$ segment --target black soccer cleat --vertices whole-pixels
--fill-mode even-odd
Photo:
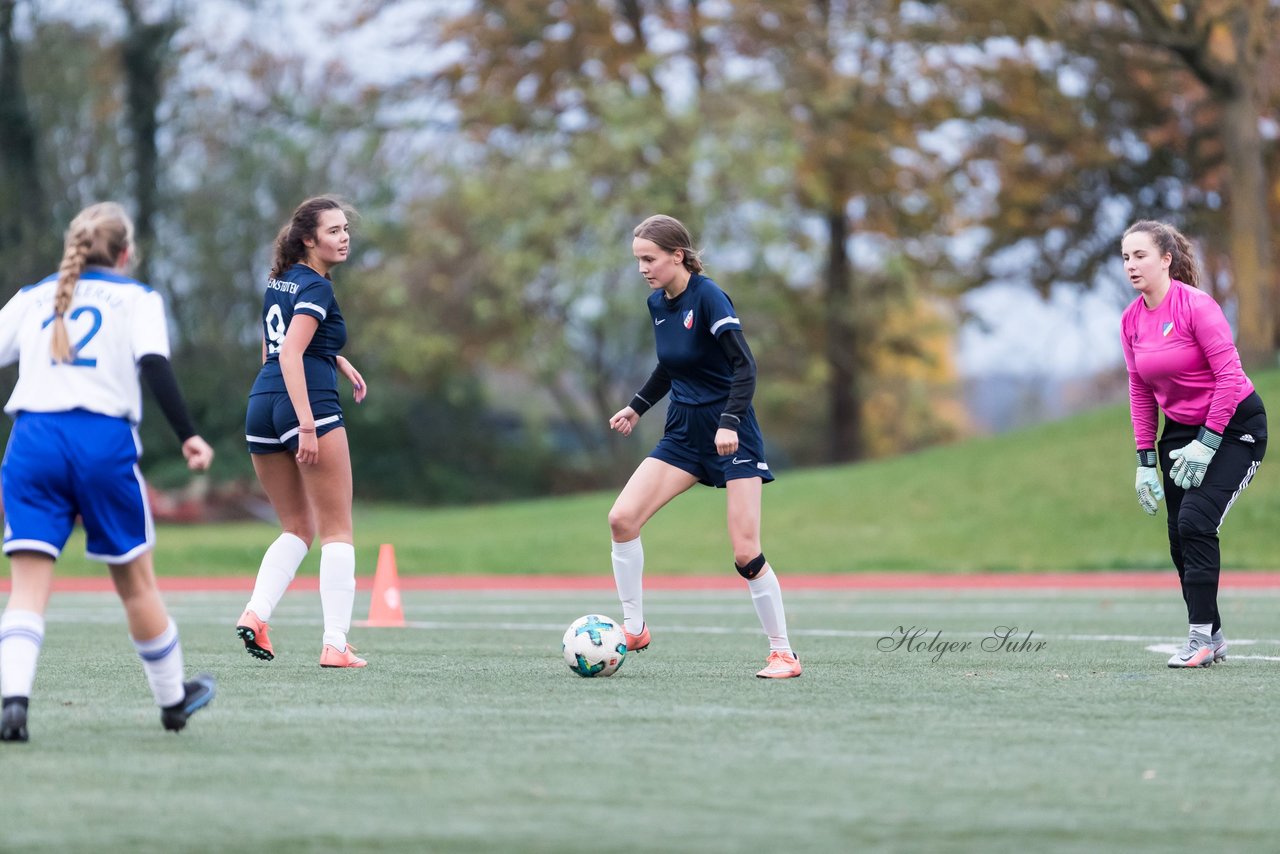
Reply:
[[[189,717],[210,702],[216,694],[216,682],[212,674],[199,674],[192,680],[184,683],[185,696],[183,702],[161,709],[161,722],[165,729],[176,733],[184,728]]]
[[[11,697],[4,700],[3,710],[0,714],[0,741],[13,742],[28,742],[27,718],[28,704],[28,697]]]

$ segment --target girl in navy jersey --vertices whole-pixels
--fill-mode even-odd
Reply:
[[[11,562],[12,590],[0,623],[0,741],[26,741],[29,697],[44,636],[44,614],[51,591],[55,563],[79,515],[85,530],[87,557],[106,563],[125,610],[130,634],[167,730],[183,730],[189,716],[214,698],[214,679],[205,674],[183,683],[183,648],[156,586],[152,558],[155,536],[144,482],[137,464],[141,449],[136,429],[141,417],[140,375],[146,381],[179,440],[190,469],[207,470],[214,452],[194,429],[171,366],[165,311],[161,296],[146,285],[123,274],[134,253],[133,224],[120,205],[103,202],[86,208],[69,225],[59,272],[19,291],[0,312],[0,365],[19,363],[19,378],[4,410],[15,420],[1,471],[5,517],[4,550]]]
[[[1190,623],[1187,643],[1167,662],[1170,668],[1202,667],[1226,660],[1228,646],[1217,604],[1220,569],[1219,529],[1231,505],[1250,482],[1265,454],[1268,427],[1263,403],[1244,371],[1223,311],[1209,294],[1197,289],[1198,275],[1189,241],[1170,224],[1141,220],[1126,231],[1121,242],[1125,271],[1139,296],[1122,316],[1122,341],[1129,377],[1129,398],[1137,452],[1136,490],[1141,509],[1155,516],[1159,501],[1167,496],[1168,534],[1172,558],[1178,572]],[[1164,428],[1157,443],[1156,435],[1160,412],[1164,413]]]
[[[647,300],[656,338],[658,363],[646,384],[609,422],[611,428],[627,437],[643,414],[669,392],[671,396],[663,438],[630,478],[609,513],[614,574],[623,610],[628,651],[647,649],[651,634],[643,618],[642,599],[643,554],[640,529],[665,504],[697,483],[726,488],[729,531],[736,571],[745,579],[771,649],[764,669],[755,674],[763,679],[800,677],[802,668],[789,643],[779,582],[762,552],[760,538],[762,484],[774,480],[764,456],[764,444],[751,402],[755,385],[756,367],[731,301],[715,282],[702,274],[703,267],[685,225],[670,216],[654,215],[635,228],[632,247],[640,272],[653,292]]]
[[[366,663],[347,642],[356,585],[352,516],[352,470],[337,385],[339,371],[353,384],[355,402],[362,402],[368,390],[360,373],[339,353],[348,336],[328,273],[349,257],[348,211],[338,199],[317,196],[302,203],[279,234],[263,309],[263,365],[250,392],[246,421],[246,439],[257,475],[281,523],[282,533],[264,554],[251,598],[237,624],[237,633],[251,656],[270,661],[275,655],[268,635],[269,619],[317,535],[321,541],[320,590],[324,624],[320,661],[322,667],[364,667]]]

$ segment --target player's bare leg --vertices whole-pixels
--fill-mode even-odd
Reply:
[[[287,450],[279,453],[251,455],[255,471],[280,522],[281,533],[264,554],[256,579],[253,593],[237,623],[236,633],[244,643],[248,654],[268,662],[274,658],[274,650],[268,635],[269,621],[276,607],[292,581],[315,536],[313,516],[299,468],[293,454]]]
[[[151,552],[147,551],[126,563],[109,565],[112,579],[125,610],[131,639],[142,662],[143,668],[157,705],[161,707],[161,721],[165,729],[176,732],[184,728],[189,716],[209,703],[216,693],[213,677],[204,673],[189,681],[184,681],[183,652],[176,625],[169,616],[160,595],[154,573]]]
[[[762,479],[754,477],[730,480],[726,483],[728,528],[734,555],[735,568],[747,582],[758,617],[770,643],[770,652],[765,668],[756,674],[762,678],[789,678],[801,675],[802,668],[790,645],[780,587],[777,578],[762,552],[760,531],[761,515]]]
[[[350,455],[346,430],[340,427],[319,437],[319,459],[316,463],[299,467],[321,545],[320,592],[325,625],[321,661],[323,667],[363,667],[367,664],[346,641],[350,628],[355,590],[355,559],[353,543],[352,503],[353,495]]]
[[[653,457],[649,457],[641,462],[616,500],[608,515],[612,542],[611,555],[615,578],[622,607],[628,651],[638,651],[649,647],[650,635],[644,620],[642,600],[643,556],[640,533],[644,525],[663,506],[698,482],[694,475]]]

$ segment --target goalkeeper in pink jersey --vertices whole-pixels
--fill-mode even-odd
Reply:
[[[1187,643],[1167,662],[1170,668],[1203,667],[1226,659],[1227,647],[1217,603],[1220,569],[1219,529],[1231,505],[1251,481],[1265,455],[1268,427],[1263,403],[1244,371],[1225,316],[1211,295],[1197,289],[1198,277],[1190,242],[1176,228],[1161,222],[1139,221],[1126,230],[1121,243],[1126,274],[1139,296],[1121,316],[1122,343],[1129,377],[1129,398],[1137,452],[1136,490],[1141,509],[1155,516],[1160,500],[1167,497],[1168,531],[1171,555],[1179,576],[1190,623]],[[1164,427],[1157,442],[1156,435],[1160,412],[1164,413]]]

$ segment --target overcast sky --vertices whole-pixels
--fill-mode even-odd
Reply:
[[[979,319],[964,326],[957,337],[957,362],[962,375],[969,376],[1006,373],[1068,377],[1084,376],[1122,367],[1123,358],[1119,335],[1120,318],[1129,296],[1118,287],[1088,292],[1066,287],[1056,288],[1048,301],[1029,288],[1010,285],[992,285],[967,295],[965,305]]]

